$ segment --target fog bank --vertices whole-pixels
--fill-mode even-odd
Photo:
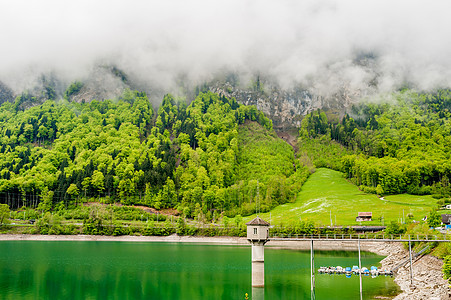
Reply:
[[[289,88],[296,84],[313,87],[325,94],[345,85],[354,90],[366,90],[389,91],[407,83],[419,89],[427,89],[451,86],[451,18],[447,15],[451,8],[451,2],[446,0],[428,1],[369,1],[347,0],[269,1],[229,0],[207,1],[194,0],[150,1],[101,0],[97,1],[15,0],[2,0],[0,4],[0,35],[2,39],[0,50],[0,80],[16,91],[29,87],[39,75],[52,73],[68,82],[85,77],[98,65],[115,65],[145,86],[171,89],[181,77],[193,84],[209,80],[222,71],[232,71],[242,75],[265,74],[283,87]]]

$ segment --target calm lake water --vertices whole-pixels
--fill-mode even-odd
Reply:
[[[251,246],[225,246],[172,243],[68,241],[51,242],[41,241],[0,241],[0,299],[207,299],[244,299],[247,292],[252,300],[251,275]],[[265,248],[265,281],[264,296],[265,300],[280,299],[310,299],[309,252]],[[357,275],[347,279],[344,275],[320,275],[316,274],[316,299],[359,299],[359,279]],[[377,295],[394,295],[398,290],[391,277],[363,277],[363,299],[372,299]],[[316,269],[321,265],[333,265],[350,266],[359,264],[357,252],[315,252]],[[365,252],[362,257],[362,266],[377,265],[381,257]]]

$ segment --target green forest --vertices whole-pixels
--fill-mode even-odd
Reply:
[[[5,204],[20,217],[19,212],[28,211],[27,219],[38,218],[48,212],[57,212],[66,219],[85,219],[91,216],[81,204],[99,203],[123,205],[125,210],[134,206],[151,208],[154,213],[169,210],[173,214],[204,223],[224,222],[226,216],[239,224],[242,217],[258,213],[266,213],[282,204],[295,202],[303,185],[316,168],[324,167],[342,172],[347,180],[357,186],[362,192],[382,196],[394,194],[431,195],[442,205],[450,202],[451,93],[448,89],[426,94],[404,90],[355,104],[337,118],[338,113],[325,110],[315,110],[304,116],[300,127],[297,145],[291,145],[278,137],[269,119],[254,106],[241,105],[235,100],[209,92],[200,92],[190,104],[184,99],[166,95],[158,108],[154,108],[145,93],[126,89],[120,98],[102,101],[80,102],[69,101],[69,96],[79,91],[82,84],[76,81],[67,88],[64,99],[48,100],[39,105],[23,105],[34,101],[27,93],[16,98],[15,103],[4,102],[0,108],[0,203]],[[125,219],[139,220],[139,213],[127,211]],[[115,208],[114,214],[120,219],[120,208]]]
[[[377,102],[363,102],[352,107],[339,122],[329,120],[326,111],[316,111],[309,114],[303,119],[300,131],[300,154],[318,167],[327,167],[343,172],[347,178],[365,192],[381,195],[399,194],[430,195],[444,203],[449,203],[451,194],[451,165],[450,161],[451,149],[451,91],[441,90],[435,93],[419,93],[407,90],[380,97]]]
[[[217,220],[220,215],[224,214],[230,217],[253,214],[256,209],[267,211],[282,203],[292,200],[310,173],[295,157],[293,148],[278,138],[272,127],[272,122],[253,106],[240,105],[236,101],[210,92],[200,93],[189,105],[183,100],[167,94],[157,110],[152,107],[146,94],[136,91],[126,90],[119,99],[85,103],[69,102],[67,97],[58,101],[48,100],[41,105],[24,108],[22,104],[27,95],[17,97],[15,103],[4,103],[0,108],[0,202],[15,210],[22,210],[26,207],[43,212],[58,211],[75,208],[81,202],[119,203],[123,205],[141,205],[159,210],[172,208],[185,217],[206,221]],[[64,94],[70,95],[80,89],[80,83],[73,83]]]

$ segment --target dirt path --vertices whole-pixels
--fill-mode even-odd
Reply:
[[[168,216],[177,216],[181,213],[175,209],[171,208],[164,209],[160,210],[155,209],[155,208],[143,206],[141,205],[134,206],[130,205],[125,205],[118,203],[111,204],[107,204],[95,202],[86,202],[88,203],[83,203],[83,205],[88,206],[92,206],[96,205],[107,206],[113,205],[121,207],[123,206],[126,207],[130,207],[137,208],[149,213],[154,214],[160,214]]]
[[[285,141],[286,142],[293,147],[295,154],[299,151],[299,147],[297,145],[297,133],[288,131],[276,131],[278,137]]]

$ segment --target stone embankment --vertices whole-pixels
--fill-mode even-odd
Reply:
[[[442,269],[443,261],[433,256],[426,255],[413,262],[413,284],[411,284],[410,265],[408,262],[404,267],[399,268],[394,274],[395,282],[401,289],[404,292],[393,299],[395,300],[402,300],[406,299],[413,300],[422,300],[431,299],[438,300],[451,299],[449,286],[446,280],[443,279]],[[378,246],[375,242],[373,252],[387,257],[381,261],[382,269],[392,269],[400,263],[409,258],[409,254],[400,243],[380,243]]]

